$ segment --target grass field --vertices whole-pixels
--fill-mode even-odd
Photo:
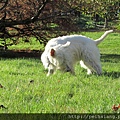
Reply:
[[[0,63],[1,67],[0,72],[0,85],[1,83],[0,92],[0,113],[114,113],[115,111],[112,110],[112,106],[120,104],[120,33],[111,33],[99,46],[101,53],[101,58],[103,73],[104,74],[100,76],[94,75],[89,75],[91,76],[86,75],[86,71],[77,64],[75,68],[76,76],[73,76],[68,73],[63,74],[59,71],[54,75],[46,78],[47,71],[45,71],[41,62],[40,59],[28,58],[0,58]],[[103,32],[95,33],[97,32],[83,32],[82,34],[94,39],[99,38]],[[13,46],[9,49],[14,49]],[[116,112],[119,113],[120,109]],[[20,44],[19,46],[18,48],[20,48]],[[38,49],[38,45],[36,45]],[[17,45],[16,48],[17,50]]]

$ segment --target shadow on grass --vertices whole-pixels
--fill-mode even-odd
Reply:
[[[113,64],[111,63],[116,63],[116,64],[120,62],[120,54],[101,54],[101,62],[107,62]],[[115,79],[116,78],[120,78],[120,72],[117,72],[114,71],[110,72],[104,72],[103,75],[106,76],[111,77]],[[119,65],[118,67],[120,67]]]
[[[103,75],[105,76],[112,77],[114,79],[120,78],[120,72],[116,72],[112,71],[113,72],[104,72]]]
[[[37,50],[5,50],[7,51],[2,50],[1,52],[0,50],[0,57],[7,58],[20,58],[24,57],[29,58],[34,57],[32,58],[36,57],[34,58],[40,58],[41,55],[43,51]],[[111,60],[114,59],[117,61],[120,61],[120,54],[101,54],[101,60],[104,62],[115,62],[113,61]]]
[[[5,59],[10,58],[33,58],[40,59],[42,51],[36,50],[7,50],[5,51],[0,51],[0,57],[3,58],[7,58]]]
[[[13,58],[13,59],[16,58],[31,58],[40,59],[42,52],[43,51],[35,50],[8,50],[6,51],[0,51],[0,58],[6,58],[4,59]],[[120,54],[101,54],[101,62],[105,62],[116,63],[120,62]],[[104,72],[103,75],[114,78],[119,78],[120,76],[120,72],[116,72],[115,71],[111,72]],[[120,67],[119,65],[118,67]]]
[[[111,63],[116,63],[116,64],[120,62],[120,54],[101,54],[101,62],[107,62],[113,64]],[[104,72],[103,75],[106,76],[111,77],[115,79],[116,78],[120,78],[120,72],[117,72],[114,71],[110,72]],[[119,65],[118,67],[120,67]]]
[[[120,60],[120,54],[101,54],[101,62],[105,62],[118,63]]]

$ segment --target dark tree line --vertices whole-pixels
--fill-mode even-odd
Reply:
[[[76,23],[76,19],[78,18],[80,19],[82,15],[91,15],[95,21],[99,21],[99,17],[103,17],[104,18],[106,22],[105,24],[107,24],[107,20],[111,20],[115,18],[119,13],[120,7],[119,9],[120,4],[119,0],[106,0],[108,1],[100,0],[49,0],[0,0],[0,39],[1,43],[5,48],[9,45],[18,44],[16,43],[20,40],[18,39],[22,37],[27,38],[23,40],[28,40],[30,36],[31,37],[34,36],[41,43],[42,43],[46,44],[47,40],[53,37],[67,34],[72,31],[76,31],[80,30],[77,24]]]

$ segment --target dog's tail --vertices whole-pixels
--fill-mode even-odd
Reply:
[[[100,44],[109,33],[113,32],[113,30],[109,30],[105,32],[100,38],[95,40],[96,45]]]

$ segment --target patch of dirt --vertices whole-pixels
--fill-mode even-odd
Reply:
[[[40,59],[41,55],[43,51],[37,50],[5,50],[7,51],[2,50],[1,52],[0,50],[0,57],[5,58],[36,58]]]

